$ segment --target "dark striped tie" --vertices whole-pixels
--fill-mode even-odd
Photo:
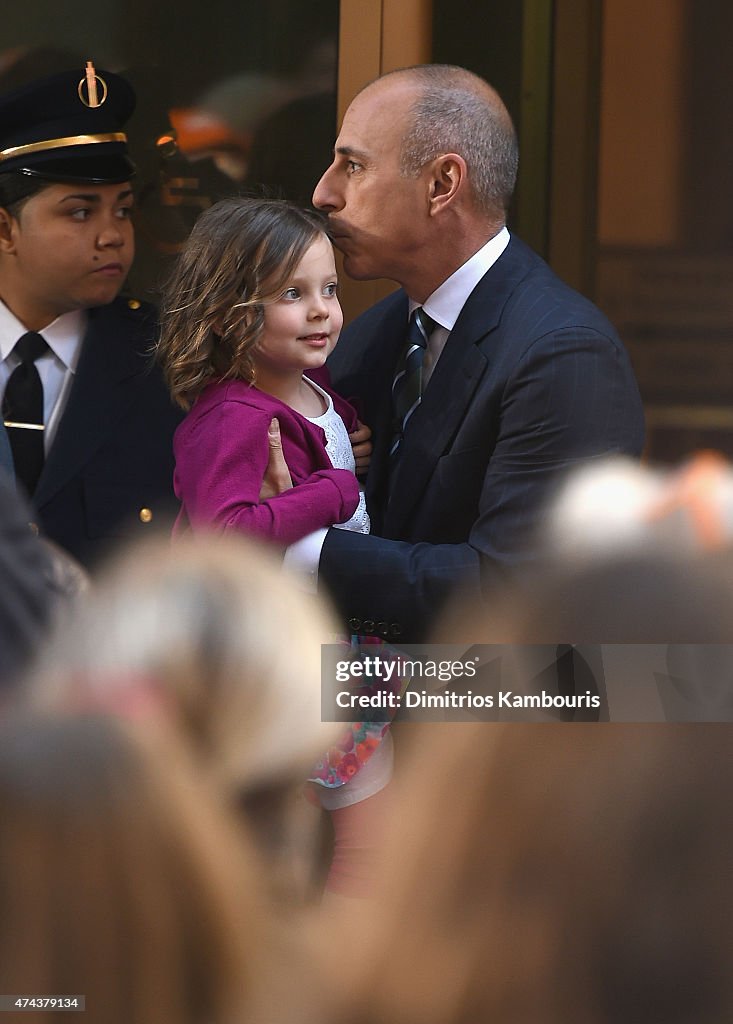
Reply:
[[[410,316],[405,347],[398,365],[392,387],[392,399],[393,421],[390,458],[394,461],[398,455],[408,420],[420,403],[423,389],[423,367],[428,338],[437,324],[424,311],[421,307],[417,307]]]
[[[19,339],[13,350],[21,360],[8,379],[2,403],[3,417],[11,445],[17,480],[23,485],[29,496],[33,496],[44,462],[44,412],[43,387],[34,361],[48,350],[48,345],[41,335],[34,332],[28,332]]]

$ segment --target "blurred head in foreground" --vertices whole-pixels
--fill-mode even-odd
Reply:
[[[234,535],[197,535],[173,543],[161,538],[129,550],[109,566],[78,615],[59,632],[31,686],[33,703],[42,707],[95,707],[123,712],[152,695],[189,740],[208,777],[248,814],[269,856],[284,868],[307,840],[297,816],[302,808],[301,785],[314,761],[329,746],[335,726],[321,723],[320,646],[336,632],[322,603],[298,591],[277,564],[251,542]]]
[[[196,1024],[254,1020],[255,991],[268,965],[268,921],[258,902],[254,867],[233,821],[176,743],[164,731],[99,715],[8,717],[0,726],[0,989],[4,992],[86,995],[86,1009],[97,1024]],[[47,1012],[25,1015],[29,1022],[47,1020]]]
[[[642,554],[651,550],[687,554],[732,548],[733,542],[733,468],[718,452],[701,451],[675,469],[656,469],[623,457],[611,457],[588,463],[570,473],[547,510],[543,537],[545,549],[557,556],[577,561],[620,554]]]
[[[491,605],[490,614],[459,601],[444,620],[437,638],[478,643],[630,643],[733,643],[733,469],[715,453],[702,453],[675,471],[654,470],[621,457],[595,461],[572,472],[545,512],[539,547],[543,556],[519,574]]]
[[[472,651],[480,660],[482,686],[513,688],[535,701],[553,697],[533,715],[495,714],[494,720],[596,720],[618,722],[733,722],[733,694],[730,687],[733,662],[733,471],[722,459],[705,454],[674,472],[655,471],[621,459],[595,462],[573,473],[546,513],[541,558],[500,592],[489,608],[457,600],[433,639],[472,645],[509,645]]]
[[[524,1024],[721,1024],[733,1015],[733,987],[729,968],[733,947],[733,886],[729,883],[733,849],[733,819],[727,794],[733,781],[730,726],[476,725],[425,726],[406,774],[383,864],[383,897],[348,943],[331,1024],[475,1024],[478,1020]]]
[[[39,537],[30,527],[31,512],[9,477],[0,471],[0,710],[15,699],[21,677],[40,650],[58,613],[83,592],[87,577],[72,557],[48,539]]]

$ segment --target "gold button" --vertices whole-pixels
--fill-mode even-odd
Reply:
[[[146,507],[142,507],[139,512],[139,518],[141,522],[146,524],[151,522],[153,518],[153,513],[151,509]]]
[[[30,522],[28,525],[32,533],[36,535],[39,535],[39,529],[38,524],[34,522]]]
[[[130,309],[135,310],[139,309],[142,303],[138,300],[133,298],[128,300],[127,304]]]

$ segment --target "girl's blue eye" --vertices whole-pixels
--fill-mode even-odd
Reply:
[[[337,292],[337,283],[333,282],[335,283],[330,283],[325,287],[324,292],[326,296],[331,297],[335,296]]]
[[[293,299],[298,298],[299,294],[297,288],[287,288],[283,294],[283,298]]]

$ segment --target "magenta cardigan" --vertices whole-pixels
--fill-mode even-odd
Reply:
[[[357,479],[351,471],[333,468],[325,449],[326,438],[323,430],[281,401],[242,381],[214,382],[206,387],[174,435],[175,460],[174,489],[183,505],[174,532],[190,524],[194,529],[209,526],[232,528],[287,546],[318,528],[348,521],[360,500]],[[281,495],[259,502],[259,494],[269,456],[268,427],[273,416],[280,422],[283,451],[295,486]],[[335,410],[343,419],[349,432],[355,429],[357,418],[354,408],[329,389],[323,378],[323,370],[311,374],[332,397]]]

